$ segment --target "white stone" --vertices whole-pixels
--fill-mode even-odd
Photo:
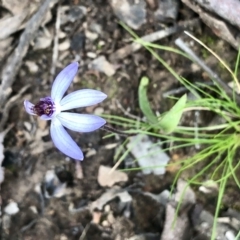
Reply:
[[[14,215],[19,212],[18,204],[16,202],[12,201],[4,208],[4,212],[8,214],[9,215]]]

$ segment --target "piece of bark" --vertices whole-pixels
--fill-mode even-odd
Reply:
[[[200,17],[207,26],[211,28],[214,33],[219,37],[231,44],[236,50],[238,50],[240,45],[240,38],[237,39],[235,36],[237,35],[236,29],[234,32],[234,29],[228,24],[221,20],[217,19],[209,14],[207,13],[202,13]]]
[[[219,16],[226,20],[230,23],[236,26],[240,29],[240,1],[238,0],[193,0],[209,11],[216,13]]]
[[[210,13],[205,11],[201,6],[197,4],[192,2],[192,0],[183,0],[181,1],[195,12],[198,13],[202,21],[210,28],[211,28],[214,33],[219,37],[226,41],[230,44],[236,49],[238,50],[240,45],[240,39],[235,37],[238,35],[238,30],[234,28],[234,27],[215,16],[214,16]]]

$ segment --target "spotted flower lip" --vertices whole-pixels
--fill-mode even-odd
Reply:
[[[65,128],[78,132],[91,132],[103,126],[106,122],[104,119],[98,116],[87,114],[82,114],[67,112],[62,112],[64,111],[74,109],[74,108],[85,107],[97,104],[103,101],[107,96],[107,95],[97,90],[85,89],[75,91],[63,97],[64,94],[67,90],[78,71],[79,64],[77,62],[73,62],[66,67],[59,73],[54,81],[51,91],[51,96],[43,98],[35,105],[27,100],[24,101],[24,106],[27,113],[31,115],[36,115],[45,120],[51,120],[50,133],[54,144],[61,152],[70,157],[77,160],[83,160],[83,154],[80,148],[68,133]]]

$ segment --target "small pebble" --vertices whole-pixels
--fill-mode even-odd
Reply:
[[[97,107],[94,111],[95,116],[96,115],[100,115],[104,113],[104,109],[101,107]]]
[[[68,240],[68,238],[65,234],[61,234],[60,239],[61,240]]]
[[[101,47],[105,45],[105,41],[101,40],[98,42],[98,46]]]
[[[37,38],[33,48],[35,50],[45,49],[51,46],[52,40],[52,38],[51,37],[43,36],[44,37],[39,37]]]
[[[86,156],[86,158],[93,156],[97,154],[97,151],[96,150],[92,148],[93,149],[91,149],[87,152],[85,156]]]
[[[60,31],[58,36],[60,40],[61,39],[62,39],[66,37],[67,35],[65,32],[61,31]]]
[[[112,76],[114,75],[116,71],[114,65],[113,65],[109,62],[107,60],[105,56],[99,56],[99,57],[95,59],[88,65],[89,69],[97,70],[98,71],[102,72],[108,76]]]
[[[69,49],[70,47],[70,42],[68,38],[67,40],[66,40],[63,42],[59,44],[58,49],[60,51],[64,51]]]
[[[85,45],[85,41],[86,37],[83,33],[77,33],[72,37],[71,44],[71,49],[77,52],[79,52],[79,51],[84,49]]]
[[[73,22],[77,21],[77,20],[81,19],[85,16],[87,12],[87,8],[83,6],[74,6],[70,8],[68,15],[70,21]]]
[[[87,52],[87,56],[90,58],[95,59],[97,57],[96,53],[91,52]]]
[[[102,222],[102,226],[105,227],[109,227],[109,224],[107,220],[105,220]]]
[[[92,22],[89,27],[89,29],[93,32],[98,33],[96,34],[101,34],[102,32],[102,26],[99,24],[95,22]]]
[[[91,32],[87,30],[85,32],[86,37],[91,40],[93,41],[97,39],[98,38],[98,34],[93,32]]]
[[[227,231],[225,234],[226,238],[229,240],[235,240],[235,236],[233,232],[231,231]]]
[[[109,213],[111,209],[110,207],[111,206],[107,204],[104,208],[104,212]]]
[[[4,208],[4,212],[8,214],[9,215],[14,215],[19,212],[19,209],[17,203],[13,201],[12,201]]]
[[[134,1],[128,0],[120,0],[122,1],[116,0],[111,0],[110,3],[116,16],[122,21],[124,22],[130,27],[136,30],[140,28],[146,21],[146,2],[143,0]]]
[[[39,68],[38,65],[34,62],[30,61],[26,61],[25,64],[27,66],[30,73],[34,73],[38,72]]]
[[[38,214],[38,210],[37,210],[36,206],[32,206],[34,205],[30,206],[29,208],[33,213]]]

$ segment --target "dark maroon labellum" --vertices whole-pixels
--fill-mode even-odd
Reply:
[[[55,110],[55,106],[54,103],[50,97],[44,97],[46,98],[41,98],[40,100],[33,108],[34,113],[38,115],[38,116],[47,115],[49,117],[51,117]]]

